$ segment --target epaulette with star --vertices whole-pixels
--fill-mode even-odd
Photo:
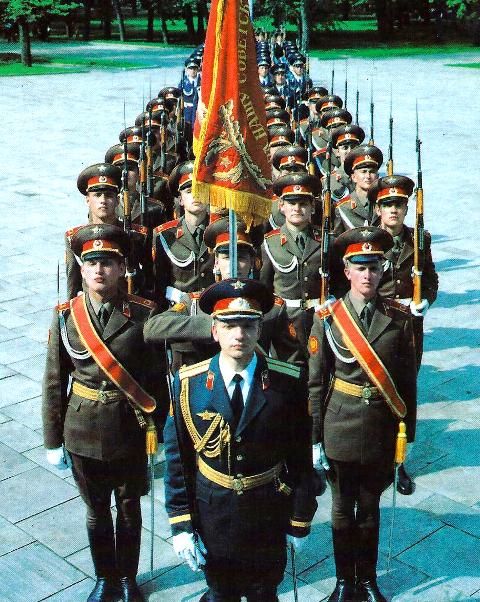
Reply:
[[[276,235],[280,234],[280,230],[279,228],[277,229],[272,230],[264,235],[265,240],[266,239]]]
[[[73,236],[82,226],[83,225],[79,225],[70,229],[65,232],[65,236],[68,238],[69,242]]]
[[[301,372],[301,368],[298,366],[269,357],[265,357],[266,362],[269,370],[270,370],[290,376],[294,378],[300,378]]]
[[[175,303],[169,310],[177,313],[182,313],[186,311],[187,310],[187,306],[186,304],[182,302],[177,302],[179,303]]]
[[[180,221],[179,219],[173,219],[160,225],[153,229],[154,233],[157,234],[160,232],[165,232],[166,230],[170,230],[177,227]]]
[[[56,306],[56,310],[59,312],[66,311],[64,310],[69,309],[70,305],[70,301],[66,301],[66,302],[59,304]]]
[[[330,314],[328,307],[321,307],[314,313],[321,319],[323,319],[329,316]]]
[[[179,370],[179,377],[181,380],[185,378],[189,378],[208,371],[210,363],[210,358],[201,362],[188,366],[182,366]]]
[[[277,295],[274,295],[274,304],[278,306],[284,306],[285,304],[285,300],[281,297]]]
[[[138,233],[144,235],[142,236],[147,236],[148,234],[148,228],[144,226],[137,224],[131,224],[131,229]]]
[[[347,195],[347,196],[340,200],[336,203],[335,207],[339,207],[351,201],[351,195]]]
[[[140,296],[135,295],[131,294],[127,294],[127,297],[128,301],[136,304],[141,305],[150,309],[154,309],[158,306],[155,302]]]

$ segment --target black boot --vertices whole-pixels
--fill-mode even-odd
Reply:
[[[114,602],[118,596],[118,592],[112,580],[102,577],[97,577],[96,585],[88,597],[87,602]]]
[[[376,583],[376,579],[372,578],[373,579],[360,579],[357,583],[357,589],[358,599],[362,602],[387,602],[386,598],[382,595]]]
[[[398,466],[398,473],[397,490],[400,494],[405,495],[411,495],[415,490],[415,484],[411,478],[406,471],[403,463]]]
[[[336,587],[330,596],[327,602],[353,602],[355,599],[355,585],[353,580],[350,580],[339,578],[336,583]]]
[[[136,582],[135,577],[120,577],[120,586],[122,598],[122,602],[145,602],[145,599]]]
[[[113,525],[107,519],[103,522],[99,521],[95,526],[87,525],[87,531],[92,559],[97,577],[97,581],[95,586],[88,598],[87,602],[110,602],[114,600],[118,597],[118,592],[116,588],[115,575],[115,548],[113,530]]]

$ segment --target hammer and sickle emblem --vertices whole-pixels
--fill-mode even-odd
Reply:
[[[105,183],[107,180],[106,176],[102,175],[100,176],[99,177],[99,182]]]
[[[372,247],[372,245],[370,243],[366,242],[367,243],[363,243],[362,248],[363,251],[371,251]]]
[[[93,241],[93,245],[92,245],[94,249],[98,250],[103,248],[103,241],[98,239]]]
[[[295,193],[296,192],[300,192],[302,189],[303,188],[299,185],[294,185],[293,189]]]

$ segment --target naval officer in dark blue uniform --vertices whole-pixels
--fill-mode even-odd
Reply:
[[[311,424],[307,409],[307,390],[305,378],[300,368],[256,353],[255,348],[259,337],[262,317],[273,306],[273,297],[260,282],[246,279],[228,279],[210,286],[200,297],[200,308],[213,317],[212,334],[222,350],[211,359],[180,369],[175,378],[173,407],[165,428],[166,478],[166,506],[173,534],[173,545],[178,556],[187,561],[194,571],[203,566],[209,590],[200,598],[204,602],[239,602],[242,595],[250,602],[272,602],[277,600],[277,586],[282,580],[286,563],[286,538],[297,548],[308,534],[316,506],[312,481]]]

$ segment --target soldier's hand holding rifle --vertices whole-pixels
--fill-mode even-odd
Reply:
[[[53,449],[46,449],[46,456],[47,462],[51,465],[55,467],[59,470],[65,470],[71,468],[72,464],[70,456],[68,452],[63,445],[61,447]]]

